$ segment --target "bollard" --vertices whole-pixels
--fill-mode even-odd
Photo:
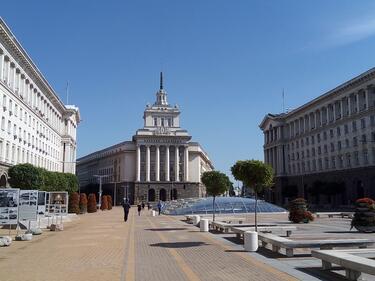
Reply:
[[[207,219],[203,219],[201,220],[200,221],[200,232],[208,232],[209,230],[209,220]]]
[[[200,216],[199,215],[195,215],[194,217],[193,215],[193,225],[197,226],[199,224],[200,220]]]
[[[151,212],[152,217],[155,217],[156,216],[156,212],[157,211],[153,210]]]
[[[246,231],[244,234],[244,245],[245,251],[253,252],[257,251],[258,247],[258,233],[254,231]]]

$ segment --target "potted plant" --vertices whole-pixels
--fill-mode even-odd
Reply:
[[[359,232],[375,232],[375,201],[370,198],[360,198],[362,199],[358,199],[355,203],[355,213],[351,223],[351,230],[354,226]]]
[[[88,205],[87,195],[85,193],[81,193],[80,195],[80,199],[79,204],[80,212],[81,214],[85,214],[87,211],[87,203]]]
[[[77,192],[74,192],[70,194],[69,199],[68,212],[70,213],[74,213],[78,214],[80,213],[79,202],[79,196]]]
[[[96,197],[94,193],[90,193],[92,194],[89,194],[88,200],[87,211],[89,213],[93,213],[97,211],[96,202]]]
[[[314,218],[311,213],[307,209],[307,204],[305,199],[303,198],[298,198],[294,200],[292,200],[289,204],[289,220],[295,223],[300,223],[302,222],[307,223],[314,220]]]

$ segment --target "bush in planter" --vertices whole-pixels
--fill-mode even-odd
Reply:
[[[102,197],[100,209],[103,210],[107,210],[108,208],[108,200],[107,195],[103,195]]]
[[[107,195],[108,203],[108,210],[111,210],[112,208],[112,203],[113,205],[112,201],[112,197],[109,195]]]
[[[314,220],[314,218],[311,213],[307,209],[307,204],[305,199],[301,198],[297,198],[289,203],[289,220],[295,223],[300,223],[302,222],[307,223]]]
[[[79,202],[79,196],[77,192],[72,192],[69,197],[68,212],[70,213],[74,213],[78,214],[80,213]]]
[[[87,195],[85,193],[81,193],[80,195],[80,199],[79,203],[80,213],[84,214],[85,213],[87,212],[87,203],[88,205]]]
[[[89,194],[88,200],[87,211],[89,213],[93,213],[97,211],[96,202],[96,197],[94,193],[90,193],[92,194]]]
[[[355,213],[351,223],[351,230],[354,226],[358,231],[363,232],[375,232],[375,201],[370,198],[360,198],[362,199],[358,199],[355,203]]]

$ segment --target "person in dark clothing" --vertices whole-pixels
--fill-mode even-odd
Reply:
[[[158,209],[158,215],[160,215],[161,214],[162,204],[160,200],[157,205]]]
[[[148,210],[152,209],[151,208],[151,206],[149,202],[147,204]]]
[[[142,211],[145,207],[145,204],[146,203],[142,202]]]
[[[139,217],[141,214],[142,207],[141,204],[138,204],[137,207]]]
[[[123,202],[122,206],[123,204],[124,214],[124,221],[126,222],[128,218],[129,211],[131,207],[129,203],[127,198],[125,198],[124,197]]]

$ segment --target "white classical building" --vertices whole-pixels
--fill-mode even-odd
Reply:
[[[269,195],[269,200],[280,204],[285,203],[285,197],[292,197],[293,193],[297,196],[303,196],[318,204],[348,205],[358,198],[367,196],[375,198],[375,69],[373,68],[290,112],[279,114],[267,114],[259,126],[264,134],[264,152],[265,162],[273,166],[276,176],[276,187]],[[329,194],[331,191],[334,196],[320,196],[316,193]]]
[[[171,106],[167,100],[167,94],[163,87],[163,82],[161,73],[160,89],[156,94],[156,102],[152,105],[147,105],[144,114],[144,126],[136,132],[132,141],[126,141],[88,155],[77,160],[77,173],[81,188],[90,189],[90,185],[97,183],[97,176],[102,176],[105,192],[116,197],[117,202],[127,195],[132,202],[143,201],[152,201],[205,196],[205,189],[201,182],[201,176],[203,172],[212,170],[213,166],[207,154],[197,142],[191,142],[191,137],[188,132],[180,127],[180,110],[177,105]]]
[[[7,186],[7,171],[10,166],[21,163],[30,163],[36,166],[52,171],[75,173],[76,145],[76,131],[80,118],[78,107],[70,105],[64,105],[55,92],[18,41],[4,21],[0,17],[0,128],[0,186]]]

